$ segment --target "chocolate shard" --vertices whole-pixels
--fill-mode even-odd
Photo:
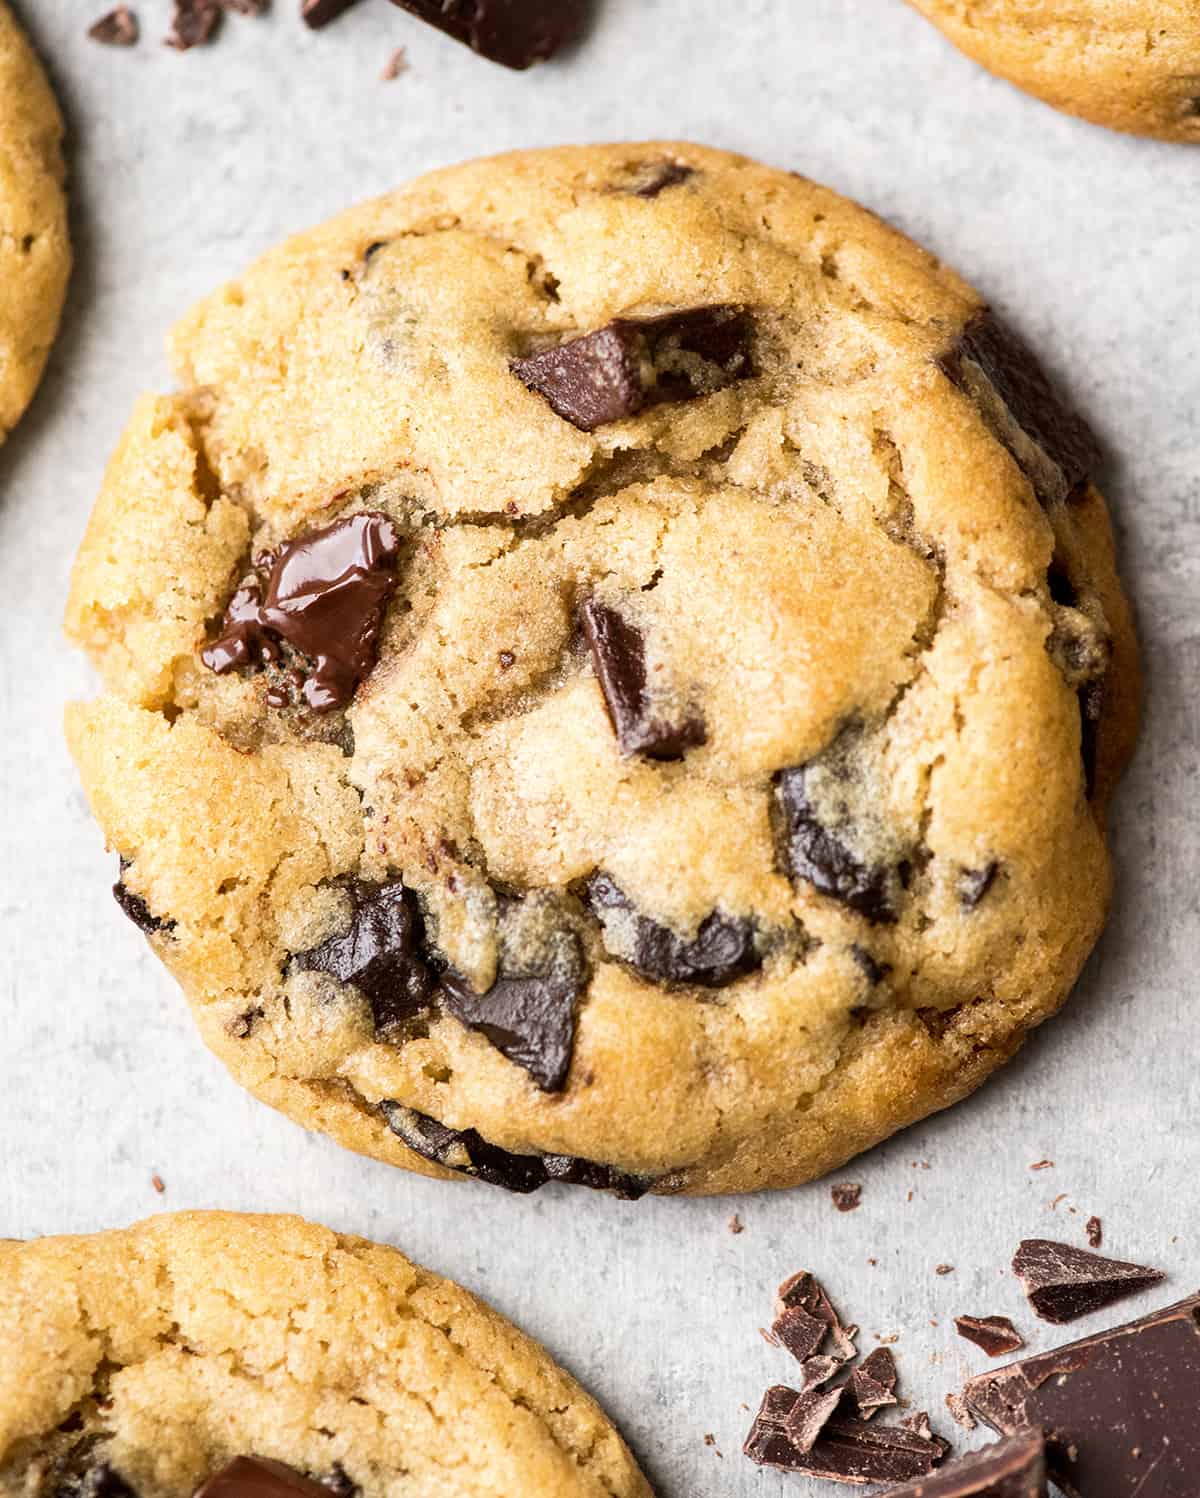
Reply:
[[[836,1388],[831,1390],[812,1390],[798,1394],[784,1422],[784,1433],[795,1448],[802,1453],[810,1453],[842,1399],[842,1389]]]
[[[876,923],[893,923],[897,917],[893,904],[891,870],[881,866],[871,866],[861,860],[837,831],[821,823],[809,792],[807,765],[782,770],[775,776],[775,789],[781,824],[783,861],[790,878],[810,882],[819,892],[844,903]]]
[[[810,1272],[800,1271],[783,1282],[777,1291],[776,1314],[780,1317],[789,1308],[799,1308],[824,1324],[839,1360],[843,1362],[853,1359],[856,1353],[853,1337],[855,1329],[844,1326],[820,1282]]]
[[[973,911],[990,891],[999,872],[999,862],[992,861],[978,869],[964,869],[960,875],[958,882],[959,903],[964,911]]]
[[[976,403],[985,421],[1024,471],[1041,503],[1065,502],[1073,490],[1086,481],[1101,461],[1097,441],[1084,420],[1061,399],[1030,349],[988,311],[982,311],[964,328],[955,345],[937,361],[942,372]]]
[[[902,1427],[927,1440],[933,1440],[934,1436],[928,1412],[921,1411],[902,1418],[899,1423]]]
[[[208,42],[212,37],[222,17],[222,7],[218,0],[175,0],[171,31],[166,40],[168,45],[180,51],[185,51]]]
[[[881,1347],[872,1351],[851,1374],[847,1387],[858,1411],[859,1418],[865,1421],[870,1420],[879,1409],[898,1402],[895,1392],[898,1377],[894,1358],[889,1348]]]
[[[990,1357],[1006,1356],[1025,1346],[1024,1340],[1009,1318],[1002,1316],[975,1317],[969,1316],[959,1316],[954,1320],[958,1335],[978,1346]]]
[[[357,0],[301,0],[301,18],[310,29],[317,30],[326,26],[346,12]]]
[[[345,983],[355,985],[370,1003],[377,1031],[382,1035],[427,1010],[437,982],[425,959],[424,926],[415,895],[399,879],[379,886],[355,880],[346,887],[352,904],[348,929],[291,958],[291,967],[306,971],[322,971]]]
[[[617,318],[603,328],[510,362],[510,369],[527,387],[542,395],[557,414],[584,432],[634,416],[648,406],[666,402],[681,402],[709,394],[754,374],[751,350],[754,324],[744,307],[717,304],[649,318]]]
[[[1030,1426],[1045,1432],[1049,1477],[1071,1498],[1189,1498],[1200,1491],[1200,1422],[1196,1416],[1200,1374],[1200,1293],[1150,1316],[979,1376],[967,1383],[962,1396],[970,1410],[1002,1435]]]
[[[212,1475],[197,1490],[193,1498],[329,1498],[329,1489],[323,1484],[280,1462],[253,1456],[238,1456]]]
[[[267,576],[253,579],[235,593],[224,617],[221,633],[200,653],[205,666],[219,674],[233,669],[262,666],[279,658],[281,641],[311,661],[300,691],[305,703],[318,714],[348,705],[359,684],[374,666],[376,642],[384,611],[397,582],[396,569],[400,540],[392,522],[384,514],[366,511],[348,517],[283,545],[275,556],[265,558]]]
[[[788,1423],[799,1400],[809,1397],[779,1385],[768,1390],[742,1450],[754,1463],[848,1484],[900,1483],[927,1475],[942,1461],[949,1447],[936,1436],[931,1440],[901,1427],[872,1425],[859,1420],[831,1419],[825,1423],[810,1450],[802,1450],[788,1435]]]
[[[820,1387],[843,1370],[850,1358],[831,1354],[817,1354],[807,1358],[802,1362],[803,1385],[804,1391]]]
[[[1167,1276],[1160,1270],[1106,1258],[1071,1245],[1040,1239],[1030,1239],[1020,1243],[1012,1262],[1012,1267],[1037,1315],[1044,1320],[1058,1324],[1070,1322],[1162,1281]]]
[[[127,887],[122,876],[129,866],[129,860],[122,858],[120,862],[120,878],[111,888],[114,898],[124,914],[146,936],[160,933],[168,934],[176,930],[175,920],[157,917],[150,910],[145,900]]]
[[[660,1183],[659,1179],[628,1174],[610,1165],[565,1155],[518,1155],[486,1142],[474,1129],[452,1130],[430,1117],[388,1099],[379,1105],[389,1127],[407,1146],[422,1157],[440,1165],[519,1194],[529,1194],[552,1182],[610,1191],[620,1200],[638,1200]]]
[[[587,882],[584,901],[605,927],[606,949],[632,966],[641,976],[660,983],[694,985],[712,989],[721,988],[762,967],[762,956],[757,949],[755,923],[714,911],[702,921],[694,938],[688,941],[639,912],[610,876],[600,871]]]
[[[393,0],[393,3],[463,43],[483,57],[517,71],[546,60],[575,39],[582,30],[589,9],[588,0]]]
[[[816,1354],[828,1334],[828,1324],[799,1306],[790,1306],[783,1309],[772,1324],[771,1331],[777,1341],[803,1365]]]
[[[653,760],[680,760],[688,750],[706,742],[706,728],[700,716],[690,713],[677,722],[660,714],[649,690],[644,639],[640,631],[616,610],[591,597],[582,604],[579,616],[621,752],[626,755],[641,754]]]
[[[130,47],[136,44],[139,38],[139,25],[135,15],[126,4],[121,3],[102,16],[90,26],[87,33],[90,38],[104,45],[123,47]]]
[[[846,1213],[857,1209],[861,1205],[862,1185],[855,1183],[839,1183],[831,1186],[831,1196],[833,1203],[839,1212]]]
[[[887,1498],[1047,1498],[1043,1437],[1039,1432],[1027,1429],[983,1450],[956,1459],[929,1476],[888,1493]]]

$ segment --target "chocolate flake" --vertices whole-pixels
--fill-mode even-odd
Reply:
[[[1147,1317],[977,1377],[962,1391],[969,1408],[992,1428],[1005,1435],[1030,1426],[1045,1431],[1048,1475],[1071,1498],[1191,1498],[1200,1491],[1200,1422],[1196,1418],[1200,1373],[1200,1294]]]
[[[1070,1322],[1162,1281],[1166,1277],[1163,1271],[1105,1258],[1070,1245],[1034,1238],[1020,1243],[1011,1265],[1037,1315],[1044,1320],[1058,1324]]]
[[[1089,1247],[1094,1250],[1102,1247],[1103,1237],[1103,1226],[1100,1217],[1092,1215],[1086,1222],[1086,1231]]]
[[[840,1183],[831,1186],[831,1196],[833,1203],[839,1212],[846,1213],[857,1209],[861,1203],[862,1185],[853,1183]]]
[[[486,58],[518,71],[549,58],[579,36],[588,12],[587,0],[392,0],[396,4],[418,18],[434,26]]]
[[[780,771],[775,778],[777,802],[781,814],[783,855],[787,871],[793,880],[806,880],[820,892],[855,909],[874,923],[891,923],[897,918],[891,899],[891,874],[887,868],[864,864],[837,833],[819,821],[807,787],[808,767],[800,766]]]
[[[889,1492],[886,1498],[1046,1498],[1046,1481],[1043,1438],[1039,1432],[1027,1429],[985,1449],[959,1458],[917,1482]]]
[[[836,1388],[828,1391],[814,1390],[798,1394],[785,1420],[784,1431],[788,1439],[799,1453],[807,1453],[811,1451],[822,1431],[834,1413],[842,1399],[842,1389]]]
[[[621,1200],[637,1200],[660,1183],[661,1178],[635,1176],[606,1164],[564,1155],[519,1155],[488,1143],[474,1129],[452,1130],[428,1116],[387,1099],[379,1106],[390,1128],[413,1151],[427,1160],[518,1194],[529,1194],[552,1182],[610,1191]]]
[[[280,1462],[253,1456],[238,1456],[211,1476],[197,1490],[193,1498],[329,1498],[329,1489],[323,1484]]]
[[[941,1462],[949,1447],[936,1436],[931,1440],[898,1426],[880,1426],[849,1419],[827,1421],[811,1449],[803,1452],[788,1435],[787,1424],[797,1402],[805,1396],[780,1385],[768,1390],[742,1450],[757,1464],[850,1484],[899,1483],[927,1475]]]
[[[313,662],[300,692],[308,707],[320,713],[347,706],[360,682],[374,666],[376,640],[385,608],[396,585],[396,564],[400,542],[393,524],[384,514],[366,511],[346,518],[282,546],[276,556],[265,558],[266,584],[257,576],[236,591],[226,611],[221,632],[200,654],[205,665],[219,674],[235,669],[259,667],[278,660],[282,641]]]
[[[608,875],[600,871],[589,880],[585,894],[586,903],[605,927],[608,951],[626,961],[642,976],[658,982],[695,985],[711,989],[724,987],[761,967],[762,957],[756,947],[754,923],[746,919],[730,917],[714,910],[701,923],[693,940],[682,939],[668,928],[637,912],[632,902]]]
[[[175,0],[172,28],[166,44],[182,52],[208,42],[212,37],[221,19],[222,7],[218,0]]]
[[[706,727],[700,717],[694,714],[675,724],[658,715],[648,687],[644,636],[621,613],[591,597],[583,603],[579,614],[621,753],[628,755],[638,753],[655,760],[679,760],[688,750],[706,742]]]
[[[356,3],[356,0],[301,0],[301,18],[310,29],[317,30],[323,28],[338,18]]]
[[[955,1319],[956,1330],[960,1336],[978,1346],[990,1357],[1005,1356],[1022,1348],[1026,1344],[1009,1318],[1002,1316],[974,1317],[970,1316],[960,1316]]]
[[[119,4],[91,25],[87,33],[90,38],[105,45],[124,47],[134,46],[139,38],[139,28],[137,17],[126,4]]]
[[[879,1347],[869,1354],[850,1376],[847,1386],[862,1420],[870,1420],[879,1409],[898,1402],[895,1393],[898,1375],[893,1355],[886,1347]]]
[[[527,387],[542,395],[557,414],[584,432],[635,416],[648,405],[689,400],[719,390],[754,373],[750,352],[753,323],[743,307],[717,304],[643,319],[619,318],[600,329],[509,363],[512,371]]]
[[[399,879],[381,886],[355,881],[346,887],[351,901],[351,922],[345,931],[291,958],[291,965],[301,970],[325,972],[342,982],[358,987],[371,1005],[377,1031],[384,1034],[427,1010],[436,985],[424,954],[424,927],[415,895]]]

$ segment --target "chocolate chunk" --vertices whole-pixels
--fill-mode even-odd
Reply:
[[[1021,1242],[1013,1258],[1012,1267],[1037,1315],[1044,1320],[1059,1324],[1070,1322],[1162,1281],[1166,1276],[1162,1271],[1106,1258],[1072,1246],[1047,1240],[1034,1239]]]
[[[544,1092],[561,1092],[565,1086],[573,1053],[576,1024],[576,1007],[586,981],[578,940],[572,935],[562,962],[550,971],[539,973],[501,973],[486,993],[478,994],[467,980],[451,968],[443,973],[441,982],[447,1009],[463,1024],[482,1033],[504,1056],[527,1071]]]
[[[695,169],[677,162],[666,161],[652,165],[649,173],[634,190],[634,196],[645,199],[655,199],[663,192],[688,180],[695,175]]]
[[[301,18],[310,29],[321,29],[339,17],[355,4],[357,0],[301,0]]]
[[[869,1354],[850,1376],[847,1387],[863,1421],[870,1420],[879,1409],[898,1402],[895,1393],[898,1375],[893,1355],[888,1348],[880,1347]]]
[[[855,1420],[828,1420],[811,1449],[803,1452],[788,1436],[787,1423],[801,1394],[780,1385],[768,1390],[743,1448],[754,1463],[850,1484],[900,1483],[929,1474],[941,1461],[949,1448],[938,1438],[928,1439],[900,1427],[878,1426]]]
[[[184,52],[211,39],[221,19],[222,7],[218,0],[175,0],[171,31],[167,38],[167,45]]]
[[[147,936],[158,933],[170,934],[176,928],[176,921],[156,917],[150,910],[144,899],[129,889],[121,876],[112,887],[113,896],[126,917]],[[122,877],[130,861],[122,858],[119,863]]]
[[[1029,1426],[1045,1432],[1049,1477],[1071,1498],[1189,1498],[1200,1492],[1200,1420],[1196,1419],[1200,1377],[1200,1297],[1196,1296],[1144,1318],[974,1378],[962,1392],[969,1408],[994,1429],[1005,1435]]]
[[[927,1440],[934,1440],[934,1435],[928,1413],[921,1411],[902,1418],[899,1423],[902,1427]]]
[[[1002,1316],[974,1317],[970,1316],[960,1316],[955,1319],[955,1325],[959,1335],[977,1345],[990,1357],[1004,1356],[1016,1351],[1026,1344],[1009,1318]]]
[[[826,1391],[814,1390],[798,1394],[784,1422],[784,1433],[795,1448],[802,1453],[810,1452],[843,1397],[840,1387]]]
[[[1027,1429],[983,1450],[959,1458],[928,1477],[890,1492],[886,1498],[1046,1498],[1046,1482],[1043,1438],[1039,1432]]]
[[[808,881],[820,892],[854,908],[874,923],[888,923],[896,921],[892,891],[892,872],[887,868],[865,864],[836,831],[822,824],[810,797],[807,765],[782,770],[775,776],[775,789],[781,824],[783,861],[790,878]]]
[[[816,1354],[824,1341],[829,1329],[828,1323],[811,1314],[800,1306],[785,1307],[772,1324],[771,1331],[780,1344],[800,1362],[804,1364]]]
[[[1086,1224],[1086,1234],[1090,1248],[1098,1249],[1102,1246],[1103,1238],[1103,1228],[1101,1219],[1096,1216],[1090,1216]]]
[[[280,1462],[253,1456],[238,1456],[211,1476],[197,1490],[193,1498],[329,1498],[329,1489],[319,1482]]]
[[[992,861],[982,868],[963,870],[958,881],[959,903],[966,912],[974,910],[993,886],[1000,867],[998,862]]]
[[[98,19],[89,29],[87,34],[92,39],[105,45],[124,47],[130,47],[136,44],[139,38],[139,28],[136,16],[125,3],[119,5]]]
[[[658,982],[694,985],[712,989],[724,987],[761,967],[762,957],[756,948],[754,923],[746,919],[729,917],[715,910],[702,921],[693,940],[688,941],[636,911],[634,906],[608,874],[597,873],[587,882],[585,901],[605,926],[607,950],[629,963],[639,975]]]
[[[844,1326],[821,1284],[810,1272],[801,1271],[785,1280],[777,1290],[776,1311],[778,1317],[791,1308],[799,1308],[825,1325],[839,1359],[844,1362],[853,1358],[856,1353],[853,1338],[853,1330]]]
[[[557,414],[585,432],[635,415],[648,405],[689,400],[725,387],[754,373],[750,352],[753,323],[742,307],[717,304],[645,319],[619,318],[598,330],[509,363],[511,370],[526,386],[542,395]]]
[[[519,1194],[528,1194],[551,1182],[612,1191],[620,1200],[638,1200],[660,1182],[654,1178],[635,1176],[605,1164],[565,1155],[518,1155],[486,1142],[474,1129],[452,1130],[425,1115],[387,1100],[379,1106],[390,1128],[417,1154],[440,1165]]]
[[[515,70],[522,70],[549,58],[580,35],[588,10],[587,0],[392,0],[397,5],[472,48],[477,54]]]
[[[846,1213],[857,1209],[861,1202],[862,1185],[852,1183],[839,1183],[831,1187],[831,1195],[833,1203],[839,1212]]]
[[[424,957],[424,926],[415,895],[399,879],[381,886],[354,881],[346,887],[352,904],[349,928],[309,950],[293,955],[290,965],[301,970],[326,972],[342,982],[356,986],[369,1001],[377,1029],[381,1034],[427,1010],[437,982]]]
[[[596,672],[622,754],[639,753],[656,760],[678,760],[689,750],[707,741],[704,720],[693,714],[676,723],[659,715],[648,688],[644,636],[618,611],[590,597],[581,605],[580,616]]]
[[[1072,490],[1085,481],[1100,462],[1098,443],[1086,423],[1057,394],[1032,352],[988,311],[978,314],[964,329],[955,345],[938,361],[940,370],[977,404],[986,422],[1024,471],[1042,504],[1066,500]]]
[[[201,651],[204,664],[217,673],[277,661],[282,641],[313,662],[302,686],[302,699],[317,713],[347,706],[358,685],[374,666],[376,641],[384,610],[396,585],[396,564],[400,543],[392,522],[383,514],[363,511],[282,546],[276,556],[265,558],[267,578],[257,577],[236,592],[226,612],[221,634]]]
[[[819,1354],[805,1359],[802,1365],[803,1381],[803,1389],[807,1391],[820,1386],[839,1373],[850,1359],[846,1357],[829,1354]]]

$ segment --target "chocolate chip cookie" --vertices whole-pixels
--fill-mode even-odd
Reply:
[[[126,1231],[0,1245],[0,1496],[15,1498],[370,1498],[376,1495],[528,1495],[532,1498],[649,1498],[650,1489],[602,1411],[544,1351],[471,1295],[387,1248],[286,1217],[189,1213],[158,1217]]]
[[[0,443],[24,411],[40,379],[59,322],[70,265],[62,150],[63,124],[54,98],[39,62],[6,5],[0,0]]]
[[[181,982],[206,1041],[254,1094],[349,1147],[429,1174],[471,1176],[524,1192],[557,1180],[621,1193],[740,1191],[805,1181],[972,1089],[1064,1000],[1102,926],[1110,889],[1103,811],[1136,729],[1137,665],[1089,432],[1020,341],[957,276],[864,210],[801,178],[695,146],[659,143],[524,153],[440,172],[293,240],[194,310],[173,335],[180,391],[142,400],[115,454],[74,572],[67,627],[102,671],[106,695],[70,710],[68,732],[90,801],[120,862],[116,899]]]
[[[967,5],[961,0],[909,0],[962,51],[993,72],[1060,109],[1110,128],[1182,142],[1200,142],[1200,9],[1193,0],[985,0]]]

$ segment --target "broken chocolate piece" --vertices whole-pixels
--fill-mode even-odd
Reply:
[[[754,923],[746,919],[729,917],[715,910],[702,921],[694,939],[686,940],[639,912],[607,873],[598,872],[587,882],[585,901],[604,926],[606,950],[629,963],[641,976],[661,983],[676,983],[721,989],[762,966],[762,957],[756,948]]]
[[[976,404],[989,427],[1025,473],[1042,505],[1067,500],[1069,493],[1086,480],[1101,461],[1097,441],[1085,421],[1060,398],[1029,348],[989,312],[981,312],[967,325],[952,348],[937,361],[943,373]]]
[[[253,1456],[238,1456],[211,1476],[197,1489],[194,1498],[329,1498],[329,1490],[326,1486],[281,1462]]]
[[[1098,1216],[1090,1216],[1086,1224],[1086,1233],[1089,1245],[1093,1250],[1098,1249],[1102,1246],[1103,1238],[1103,1225]]]
[[[1189,1498],[1200,1491],[1200,1422],[1196,1417],[1200,1372],[1200,1294],[1150,1316],[977,1377],[962,1392],[968,1407],[992,1428],[1006,1435],[1026,1427],[1041,1429],[1046,1437],[1046,1458],[1050,1477],[1071,1498]]]
[[[453,1130],[427,1116],[388,1099],[379,1106],[390,1128],[410,1149],[430,1161],[518,1194],[528,1194],[552,1182],[610,1191],[621,1200],[637,1200],[662,1182],[658,1179],[633,1175],[606,1164],[564,1155],[518,1155],[486,1142],[474,1129]]]
[[[323,28],[342,15],[354,4],[357,0],[301,0],[301,18],[309,28],[315,30]]]
[[[558,415],[583,431],[635,416],[648,405],[689,400],[719,390],[754,373],[750,352],[753,324],[743,307],[717,304],[644,319],[619,318],[600,329],[509,363],[512,371],[525,385],[543,396]]]
[[[899,1423],[902,1427],[927,1440],[932,1440],[934,1436],[928,1412],[921,1411],[902,1418]]]
[[[958,882],[959,902],[964,910],[971,911],[977,907],[992,887],[999,871],[999,862],[993,861],[979,869],[963,869]]]
[[[129,864],[129,860],[122,858],[119,863],[121,876],[112,887],[113,896],[124,914],[146,936],[158,933],[170,933],[176,928],[175,920],[159,918],[152,913],[144,899],[129,889],[124,882],[123,875]]]
[[[351,903],[351,922],[345,931],[290,959],[293,967],[307,971],[321,971],[360,989],[370,1004],[377,1029],[381,1034],[426,1011],[437,983],[424,956],[424,926],[415,895],[399,880],[378,886],[353,880],[347,887]]]
[[[970,1316],[960,1316],[955,1319],[955,1325],[959,1335],[978,1346],[990,1357],[1004,1356],[1018,1350],[1026,1344],[1009,1318],[1002,1316],[974,1317]]]
[[[842,1370],[850,1359],[846,1357],[829,1354],[818,1354],[805,1359],[802,1365],[803,1388],[806,1392],[827,1382]]]
[[[694,714],[675,724],[658,715],[648,688],[644,638],[638,630],[616,610],[591,597],[584,602],[579,614],[621,753],[628,754],[640,753],[654,760],[678,760],[687,750],[706,742],[704,721]]]
[[[940,1438],[929,1439],[897,1426],[878,1426],[855,1420],[828,1420],[810,1450],[802,1451],[788,1436],[787,1423],[798,1401],[806,1397],[781,1385],[768,1390],[742,1450],[757,1464],[855,1485],[904,1482],[928,1474],[940,1463],[949,1448]]]
[[[782,827],[782,851],[787,872],[793,880],[804,879],[822,893],[852,907],[874,923],[891,923],[897,918],[892,901],[892,872],[884,867],[870,867],[860,860],[837,832],[823,825],[809,796],[807,765],[782,770],[775,776],[775,789]]]
[[[139,38],[139,28],[137,18],[127,5],[122,3],[101,17],[89,27],[87,34],[90,38],[105,45],[124,47],[134,46]]]
[[[575,39],[581,31],[589,8],[586,0],[392,0],[397,5],[463,43],[482,56],[517,71],[546,60]]]
[[[1106,1258],[1069,1245],[1040,1239],[1022,1241],[1013,1259],[1012,1267],[1037,1315],[1044,1320],[1058,1324],[1070,1322],[1162,1281],[1166,1276],[1162,1271]]]
[[[888,1348],[880,1347],[871,1352],[853,1372],[846,1386],[858,1409],[859,1418],[865,1421],[870,1420],[879,1409],[898,1402],[895,1393],[898,1375],[893,1355]]]
[[[814,1390],[798,1394],[784,1422],[784,1431],[788,1439],[797,1450],[803,1453],[809,1453],[842,1399],[842,1389],[835,1388],[827,1391]]]
[[[1039,1432],[1027,1429],[985,1449],[957,1459],[917,1482],[889,1492],[885,1498],[1046,1498],[1046,1482],[1043,1438]]]
[[[862,1185],[853,1183],[840,1183],[831,1186],[831,1195],[833,1203],[839,1212],[846,1213],[857,1209],[861,1203]]]
[[[221,19],[222,7],[218,0],[175,0],[172,29],[166,40],[168,45],[181,52],[210,41]]]
[[[839,1359],[844,1362],[853,1358],[856,1354],[853,1336],[857,1329],[844,1326],[821,1284],[810,1272],[801,1271],[785,1280],[777,1290],[776,1313],[781,1316],[788,1308],[798,1307],[825,1324]]]
[[[397,582],[396,564],[400,543],[395,527],[384,514],[369,511],[356,514],[283,545],[276,556],[263,559],[269,569],[265,589],[259,576],[237,590],[227,608],[221,634],[200,652],[204,664],[218,674],[237,668],[262,666],[277,659],[282,641],[313,662],[300,691],[304,700],[316,713],[344,707],[375,663],[375,645],[383,613]]]
[[[771,1327],[772,1334],[785,1349],[802,1364],[806,1364],[817,1353],[829,1330],[828,1323],[811,1314],[800,1306],[791,1306],[784,1308]]]

